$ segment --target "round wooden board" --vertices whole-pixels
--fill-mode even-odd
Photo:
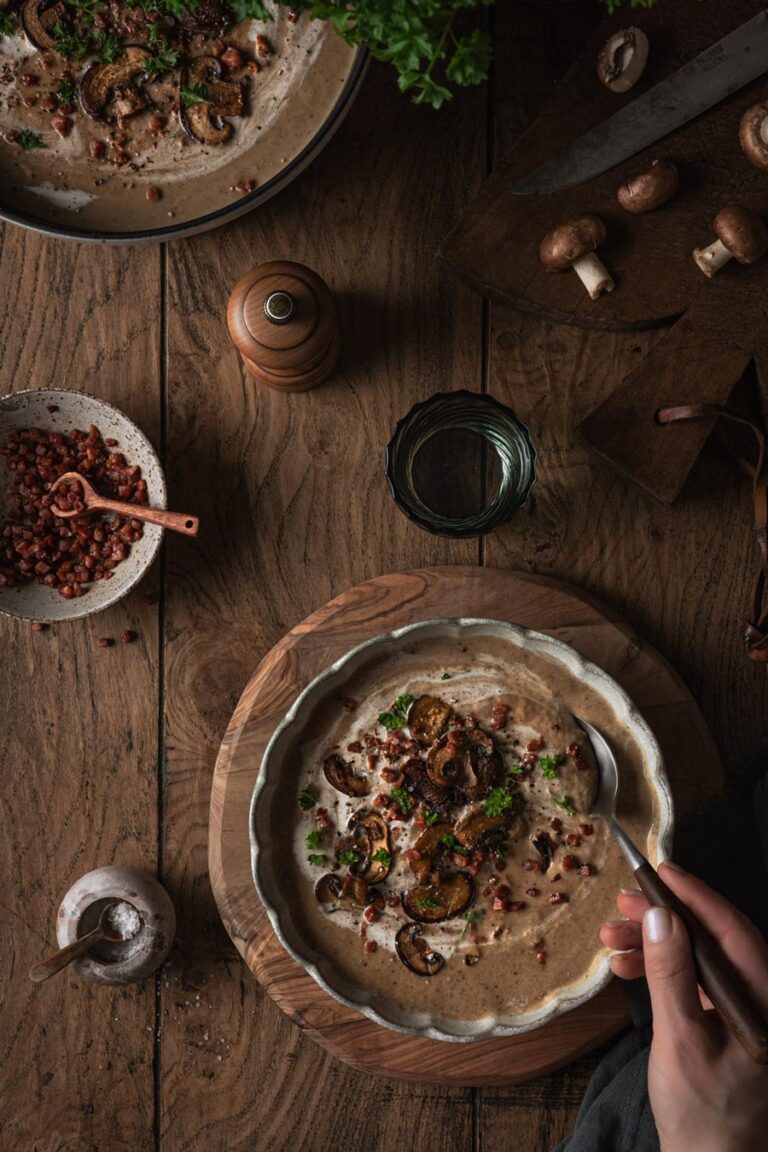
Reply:
[[[307,682],[351,647],[391,628],[432,618],[468,616],[501,619],[547,632],[570,644],[607,671],[627,690],[654,730],[664,752],[679,818],[719,788],[722,774],[717,750],[696,704],[668,664],[609,609],[577,589],[549,579],[489,568],[438,567],[379,577],[347,591],[301,622],[265,656],[244,690],[223,741],[214,773],[210,810],[209,863],[212,888],[227,932],[263,988],[305,1033],[343,1061],[365,1071],[403,1079],[463,1085],[496,1085],[520,1082],[561,1066],[616,1034],[629,1021],[623,994],[616,980],[591,1001],[539,1029],[520,1036],[461,1044],[444,1043],[401,1034],[381,1027],[327,995],[281,947],[258,898],[251,875],[249,839],[249,804],[264,749],[278,722]]]

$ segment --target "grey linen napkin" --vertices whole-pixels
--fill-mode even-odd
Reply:
[[[768,859],[768,743],[731,779],[723,792],[681,827],[676,837],[675,858],[686,868],[694,872],[741,909],[762,929],[764,935],[768,934],[768,904],[764,898]],[[633,1025],[596,1067],[578,1114],[573,1134],[555,1148],[554,1152],[659,1152],[659,1141],[647,1093],[647,1067],[652,1033],[650,1003],[646,981],[640,979],[626,985]]]

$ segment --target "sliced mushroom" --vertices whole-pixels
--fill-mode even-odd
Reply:
[[[413,973],[420,976],[433,976],[440,971],[444,963],[443,957],[431,948],[423,937],[422,930],[417,923],[406,923],[401,926],[395,937],[395,945],[398,956],[404,965]]]
[[[443,838],[453,834],[453,826],[446,822],[441,822],[428,827],[422,832],[413,845],[414,850],[419,853],[419,858],[410,862],[411,868],[419,883],[424,883],[434,868],[436,860],[440,855],[445,853],[445,846],[442,842]]]
[[[543,873],[547,871],[552,861],[553,851],[552,841],[546,831],[538,831],[530,837],[531,844],[538,854],[541,860]]]
[[[740,122],[739,139],[742,150],[751,163],[760,169],[768,170],[768,103],[763,102],[752,106],[744,114]]]
[[[362,909],[372,904],[379,909],[384,908],[384,900],[380,892],[370,888],[364,879],[348,875],[343,878],[333,872],[319,878],[315,885],[314,892],[317,900],[320,904],[333,906],[332,911],[346,902],[356,908]]]
[[[446,920],[461,914],[473,903],[475,889],[473,879],[465,872],[459,871],[448,875],[434,873],[428,883],[419,885],[403,893],[401,897],[402,906],[409,917],[414,920],[426,923],[434,923]]]
[[[421,695],[411,705],[408,715],[408,727],[413,738],[423,744],[429,745],[442,734],[451,715],[452,709],[450,705],[436,697],[429,695]]]
[[[106,63],[94,62],[83,75],[80,86],[80,102],[84,112],[95,120],[110,120],[117,116],[123,117],[132,115],[151,104],[148,96],[135,84],[134,78],[141,75],[151,57],[147,50],[138,45],[129,45],[122,55],[113,61]],[[111,115],[109,109],[110,103],[113,107]]]
[[[632,178],[620,187],[617,193],[618,202],[627,211],[634,214],[639,214],[654,210],[673,198],[678,191],[679,181],[677,166],[670,159],[658,159],[653,161],[649,169]]]
[[[380,814],[372,810],[361,810],[351,816],[347,826],[352,835],[352,841],[355,848],[362,856],[361,861],[351,867],[352,874],[363,879],[370,885],[381,883],[387,876],[391,868],[392,852],[388,825]],[[373,859],[379,852],[386,853],[389,862]]]
[[[524,833],[525,823],[520,814],[510,810],[502,814],[494,816],[487,815],[482,807],[476,807],[460,818],[455,827],[455,836],[461,845],[471,851],[486,850],[496,847],[505,840],[518,838]]]
[[[66,12],[65,4],[58,2],[51,4],[49,0],[24,0],[20,12],[21,25],[27,38],[33,46],[42,51],[58,51],[58,41],[52,33],[53,29],[64,19]]]
[[[466,733],[466,745],[465,762],[467,777],[463,789],[469,801],[479,801],[488,796],[492,789],[502,784],[505,778],[503,761],[491,737],[480,729],[472,729]]]
[[[440,738],[436,744],[431,748],[427,758],[428,772],[431,779],[441,788],[448,788],[461,783],[465,775],[464,755],[466,750],[466,743],[463,731],[456,730],[448,733]]]
[[[768,249],[768,233],[759,217],[749,209],[737,206],[721,208],[712,225],[717,239],[705,248],[694,250],[693,257],[696,264],[709,279],[722,267],[733,258],[742,264],[751,265],[762,259]]]
[[[613,92],[622,93],[629,91],[639,79],[643,72],[646,64],[649,48],[648,38],[642,30],[636,27],[628,27],[613,34],[603,45],[598,55],[597,70],[600,81]]]
[[[445,814],[453,804],[455,798],[453,789],[449,789],[436,783],[428,772],[421,760],[414,757],[408,760],[404,767],[404,773],[409,789],[418,796],[433,810],[441,814]]]
[[[362,776],[355,775],[351,765],[338,754],[332,754],[326,758],[323,764],[323,771],[327,780],[337,791],[352,797],[361,797],[367,795],[370,789],[368,781]]]
[[[612,292],[616,285],[594,250],[603,243],[606,237],[605,226],[599,217],[587,214],[570,219],[548,233],[541,242],[539,250],[540,263],[549,271],[565,271],[572,268],[584,285],[591,299],[595,300],[604,292]]]
[[[185,105],[180,95],[179,104],[179,120],[187,134],[199,143],[216,146],[226,143],[233,134],[232,125],[222,117],[227,116],[242,116],[244,109],[243,88],[238,82],[220,80],[221,64],[215,56],[200,56],[192,59],[182,74],[180,89],[195,89],[202,85],[206,92],[206,102]]]

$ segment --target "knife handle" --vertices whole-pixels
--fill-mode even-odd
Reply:
[[[674,911],[682,920],[689,934],[699,983],[720,1015],[728,1029],[741,1044],[754,1061],[761,1064],[768,1064],[768,1025],[744,981],[715,941],[688,909],[666,885],[647,861],[634,872],[640,888],[650,904]]]

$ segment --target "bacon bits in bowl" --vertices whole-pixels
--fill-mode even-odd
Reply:
[[[617,890],[632,880],[606,824],[592,815],[598,773],[591,747],[575,716],[587,719],[609,740],[620,766],[619,817],[654,863],[669,852],[673,811],[659,747],[649,727],[618,684],[569,646],[549,636],[497,621],[461,619],[412,624],[364,643],[328,668],[303,691],[277,729],[265,753],[251,808],[251,836],[254,880],[279,940],[325,991],[384,1026],[440,1040],[463,1041],[518,1033],[537,1027],[594,996],[610,979],[609,955],[598,939],[599,925],[611,915]]]
[[[54,622],[88,616],[118,601],[141,579],[158,552],[163,530],[130,517],[92,513],[72,518],[57,517],[55,506],[67,511],[77,506],[77,490],[62,488],[53,495],[50,490],[57,479],[66,472],[78,472],[90,481],[99,494],[140,506],[166,508],[166,486],[160,462],[147,438],[124,414],[106,402],[81,393],[49,389],[17,392],[0,400],[0,612],[32,621]]]

